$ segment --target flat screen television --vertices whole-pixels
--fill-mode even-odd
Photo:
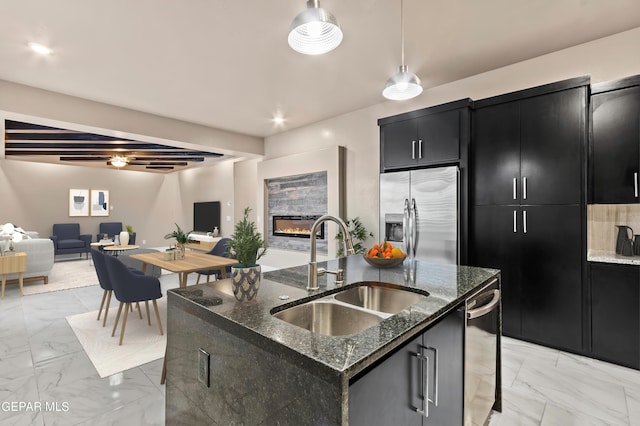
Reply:
[[[211,202],[194,202],[193,219],[193,231],[198,232],[212,232],[216,226],[220,230],[220,201],[213,201]]]

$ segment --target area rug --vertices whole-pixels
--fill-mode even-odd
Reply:
[[[98,279],[93,265],[85,258],[80,260],[66,261],[55,262],[49,276],[48,284],[45,285],[42,280],[24,283],[23,288],[24,295],[30,295],[95,285],[98,285]]]
[[[106,328],[102,326],[102,316],[100,321],[97,320],[98,311],[74,315],[65,317],[101,378],[115,374],[164,357],[166,345],[167,308],[165,296],[157,301],[163,328],[164,336],[160,334],[152,302],[148,303],[151,319],[151,327],[147,322],[145,306],[141,302],[140,307],[144,318],[140,319],[137,309],[129,313],[122,346],[118,346],[122,321],[121,317],[114,337],[111,336],[118,308],[118,303],[113,297],[111,303],[117,305],[109,310]]]

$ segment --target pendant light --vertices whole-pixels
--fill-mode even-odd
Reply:
[[[388,99],[393,100],[407,100],[415,97],[421,94],[423,90],[419,78],[414,74],[408,71],[408,67],[405,65],[404,50],[404,21],[403,0],[401,0],[401,64],[395,74],[388,79],[383,90],[383,96]]]
[[[297,52],[309,55],[320,55],[328,52],[339,46],[343,38],[343,33],[335,17],[330,13],[321,8],[319,0],[308,0],[306,9],[295,17],[290,26],[288,41],[291,48]]]

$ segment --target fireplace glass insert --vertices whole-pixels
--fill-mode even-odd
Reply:
[[[303,216],[281,215],[274,215],[272,232],[274,236],[283,236],[299,238],[310,238],[311,230],[312,227],[315,222],[320,216]],[[319,227],[316,236],[317,239],[325,239],[324,222]]]

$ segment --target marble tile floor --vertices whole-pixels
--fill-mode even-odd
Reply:
[[[95,286],[20,297],[17,286],[9,285],[4,300],[0,300],[0,425],[109,425],[117,423],[131,425],[164,425],[165,388],[160,383],[162,359],[101,379],[98,375],[66,321],[64,316],[98,309],[102,292],[99,286]],[[490,426],[539,425],[547,426],[626,425],[640,425],[640,372],[606,363],[508,338],[503,338],[503,376],[504,412],[493,414]],[[177,286],[176,274],[161,276],[163,292]],[[14,406],[11,402],[32,403],[25,407]],[[195,283],[196,276],[192,275],[189,283]],[[41,410],[37,410],[36,403],[41,403]]]

